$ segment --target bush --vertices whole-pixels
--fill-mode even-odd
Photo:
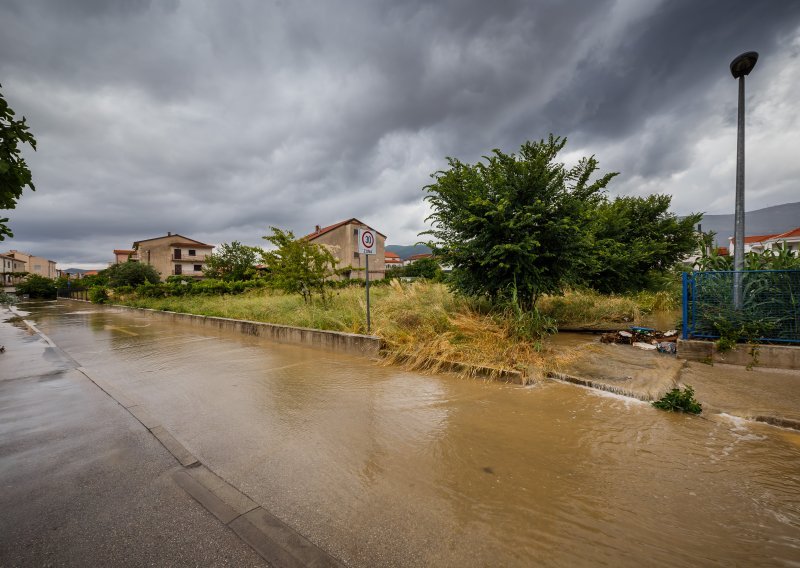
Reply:
[[[34,274],[30,274],[20,283],[16,287],[17,294],[22,294],[27,295],[33,299],[55,299],[57,294],[57,286],[55,280]]]
[[[108,279],[109,287],[116,288],[120,286],[135,286],[143,284],[147,282],[152,283],[158,283],[160,279],[159,273],[150,265],[138,262],[128,261],[129,262],[114,264],[102,272]]]
[[[674,388],[667,393],[659,400],[651,403],[655,407],[666,411],[675,412],[685,412],[699,415],[702,411],[702,406],[694,397],[694,392],[692,387],[688,385],[684,389]]]
[[[0,291],[0,304],[6,304],[4,305],[12,304],[16,302],[16,297],[12,295],[6,293],[2,291]]]
[[[105,287],[100,286],[96,286],[88,289],[88,297],[91,302],[97,304],[102,304],[107,302],[109,298]]]

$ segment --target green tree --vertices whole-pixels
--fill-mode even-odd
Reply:
[[[56,281],[36,274],[29,274],[23,281],[16,285],[15,289],[17,294],[27,295],[31,298],[40,299],[56,299],[57,289]]]
[[[651,286],[655,274],[663,274],[670,269],[679,261],[694,252],[698,246],[698,238],[695,232],[695,227],[702,217],[702,213],[691,214],[681,219],[669,212],[671,195],[652,195],[647,197],[622,197],[600,203],[593,214],[594,244],[584,274],[586,284],[602,293],[623,292],[645,289]]]
[[[303,239],[296,239],[291,231],[284,231],[276,227],[271,227],[272,235],[262,237],[275,246],[275,250],[261,252],[263,261],[269,271],[272,285],[287,292],[301,294],[305,302],[309,302],[314,294],[318,294],[324,302],[326,289],[325,284],[327,279],[337,274],[336,266],[337,260],[328,249]]]
[[[21,121],[13,119],[15,115],[0,91],[0,209],[5,210],[14,209],[25,187],[35,190],[31,173],[21,155],[19,144],[29,144],[35,151],[36,147],[35,137],[29,132],[24,116]],[[4,217],[0,219],[0,241],[4,241],[6,236],[13,238],[13,234],[7,225],[9,219]]]
[[[244,245],[236,240],[228,244],[224,243],[217,248],[215,253],[207,257],[204,273],[207,277],[230,281],[239,281],[252,279],[255,273],[254,267],[261,252],[260,248]]]
[[[558,293],[566,284],[579,280],[579,270],[585,266],[588,246],[591,241],[591,214],[603,197],[603,190],[616,173],[608,173],[595,180],[589,180],[599,167],[594,157],[584,158],[570,169],[555,159],[566,144],[566,139],[551,135],[548,139],[522,144],[518,156],[496,150],[482,162],[471,165],[448,157],[450,169],[432,174],[435,182],[425,188],[433,212],[429,218],[434,228],[423,233],[434,237],[428,245],[442,262],[452,266],[452,284],[468,295],[486,295],[494,302],[504,297],[524,310],[531,310],[542,293]]]
[[[442,275],[442,270],[439,264],[434,258],[426,257],[417,260],[404,268],[403,276],[416,277],[421,277],[433,280],[440,279]]]
[[[115,288],[122,286],[137,286],[147,282],[155,284],[159,282],[160,278],[159,274],[154,267],[148,264],[134,261],[128,261],[123,263],[117,263],[102,271],[99,274],[106,278],[110,287]]]

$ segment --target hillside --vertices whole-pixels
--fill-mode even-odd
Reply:
[[[800,226],[800,202],[794,202],[747,212],[745,216],[745,235],[759,235],[779,233],[787,231]],[[733,237],[734,227],[734,214],[726,215],[705,215],[701,221],[702,231],[706,233],[712,231],[716,233],[716,240],[719,246],[727,246],[729,237]]]
[[[396,253],[402,259],[406,259],[415,254],[427,254],[431,252],[427,246],[423,245],[387,245],[384,249]]]

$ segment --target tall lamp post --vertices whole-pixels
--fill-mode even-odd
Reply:
[[[744,197],[745,175],[744,169],[745,151],[745,78],[753,69],[758,59],[758,52],[751,51],[741,54],[731,62],[730,69],[734,78],[739,80],[738,103],[737,165],[736,174],[734,249],[734,286],[733,290],[734,308],[739,311],[742,307],[742,272],[744,268],[744,254],[745,214]]]

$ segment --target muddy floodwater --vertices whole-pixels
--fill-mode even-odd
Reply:
[[[301,347],[282,345],[77,302],[22,304],[32,320],[79,364],[139,401],[205,464],[278,517],[350,566],[800,566],[800,433],[718,415],[700,417],[663,413],[643,403],[553,381],[526,387],[414,373],[364,360]]]

